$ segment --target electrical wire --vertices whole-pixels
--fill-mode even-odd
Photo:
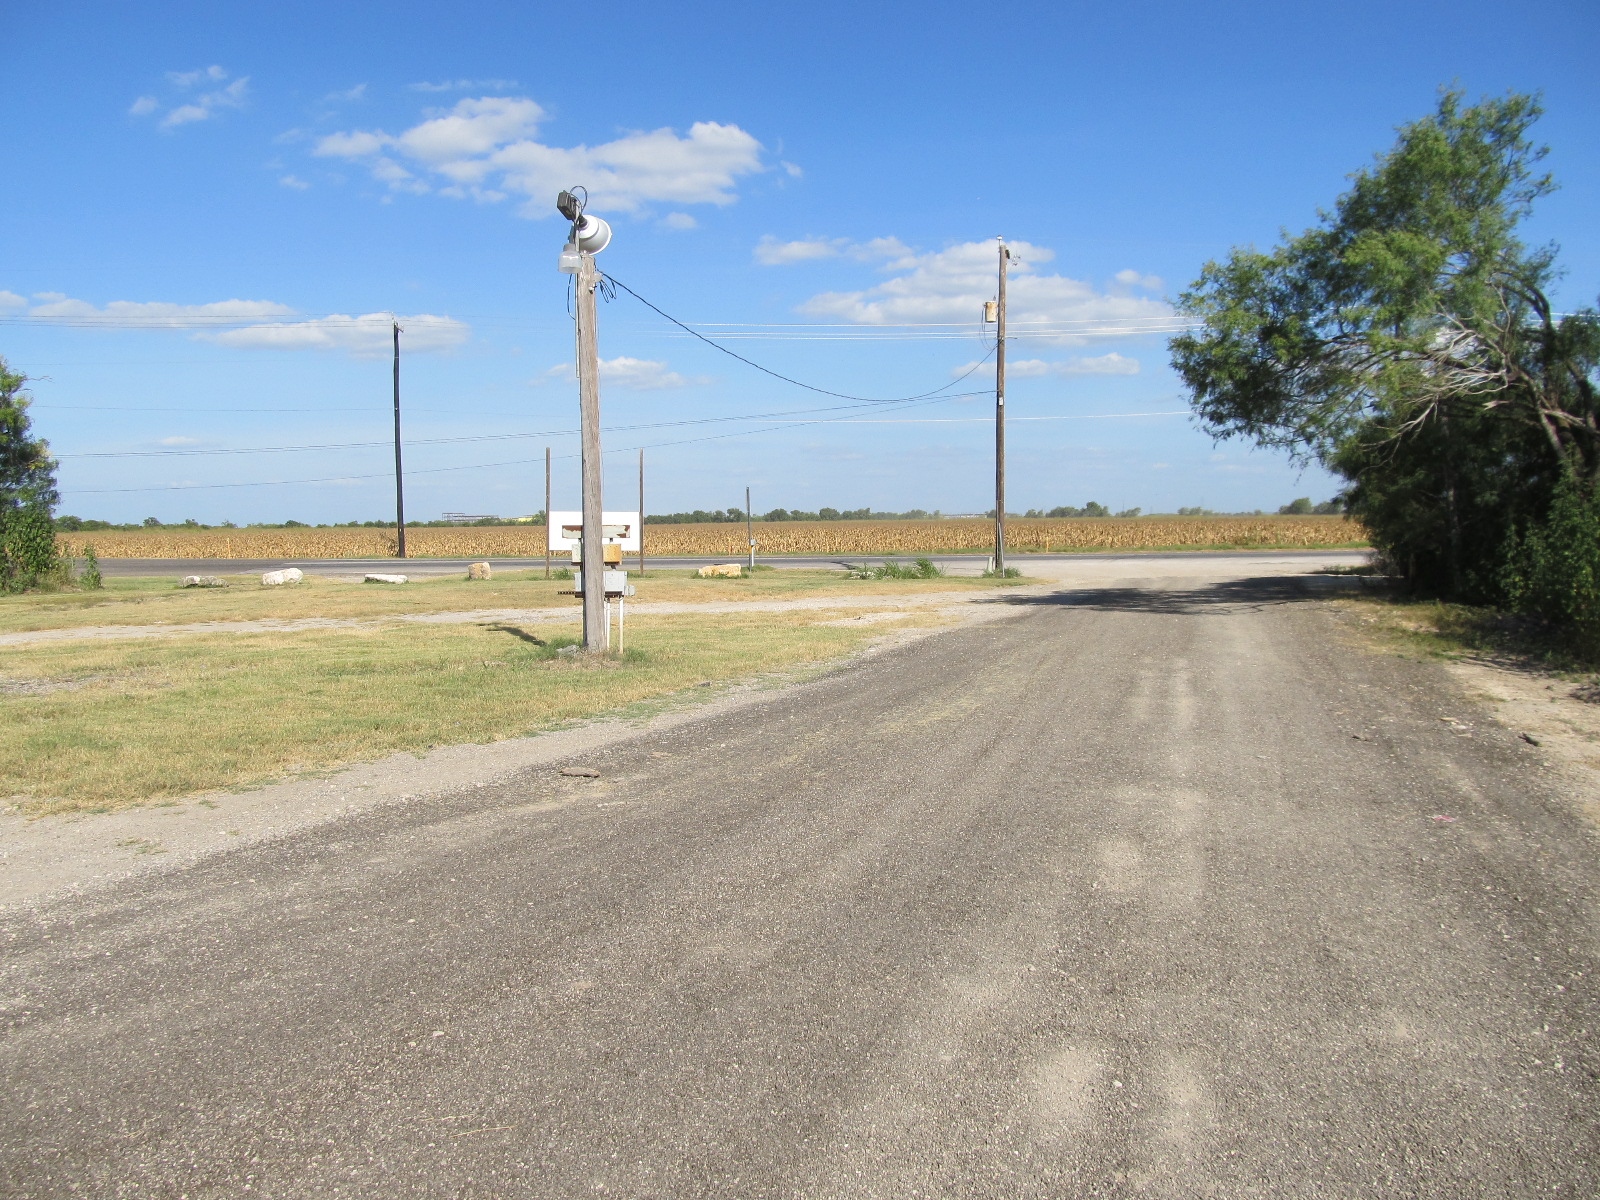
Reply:
[[[789,377],[755,362],[720,344],[667,313],[640,295],[614,276],[602,276],[669,322],[699,340],[727,355],[767,375],[798,387],[832,397],[868,403],[901,403],[935,396],[958,384],[979,369],[997,351],[995,346],[968,370],[943,387],[917,395],[886,400],[851,395],[817,387]]]
[[[230,483],[95,489],[63,489],[72,495],[118,494],[219,489],[241,487],[290,486],[328,482],[340,483],[393,478],[391,471],[360,475],[344,475],[291,480],[234,482]],[[841,423],[902,423],[892,420],[878,421],[842,417],[800,422],[786,422],[752,430],[746,430],[609,449],[604,454],[630,454],[641,450],[656,449],[824,424]],[[542,457],[434,468],[406,470],[405,477],[469,470],[486,470],[544,462]],[[1188,410],[1157,413],[1092,414],[1057,417],[1011,417],[1007,420],[1105,419],[1189,415]],[[578,453],[553,456],[558,462],[580,458]],[[993,418],[952,419],[950,423],[967,421],[989,423]],[[954,396],[925,400],[918,403],[943,403]],[[938,418],[903,423],[941,423]]]
[[[56,459],[87,459],[225,455],[267,453],[304,452],[390,447],[393,439],[386,440],[351,443],[239,448],[212,448],[106,452],[79,452],[55,454]],[[784,410],[772,413],[736,415],[605,427],[602,432],[611,433],[670,428],[708,424],[774,419],[779,417],[876,407],[872,402],[802,410]],[[577,436],[580,430],[562,429],[518,433],[474,435],[456,437],[407,439],[404,444],[411,447],[525,439],[543,437]],[[959,393],[939,399],[950,400],[987,395],[987,391]],[[911,401],[889,402],[907,405]]]

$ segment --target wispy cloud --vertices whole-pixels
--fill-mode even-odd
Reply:
[[[1112,352],[1103,355],[1079,357],[1053,361],[1037,359],[1014,359],[1007,362],[1007,379],[1023,379],[1059,376],[1120,375],[1137,375],[1141,368],[1137,359]],[[952,376],[961,377],[980,365],[976,361],[953,370]],[[991,375],[995,368],[990,363],[984,372]]]
[[[453,81],[431,82],[418,82],[408,85],[410,90],[425,93],[445,93],[453,91],[505,91],[518,89],[517,81],[494,79],[472,80],[462,79]]]
[[[332,92],[323,97],[324,103],[341,103],[356,102],[364,99],[367,87],[367,83],[361,83],[344,90]]]
[[[621,356],[608,360],[602,359],[599,363],[602,384],[625,389],[641,391],[674,389],[710,383],[713,379],[705,376],[687,377],[671,370],[666,362]],[[562,363],[545,371],[531,382],[537,387],[552,382],[576,379],[573,363]]]
[[[912,250],[897,238],[885,237],[859,242],[844,238],[816,238],[782,241],[770,235],[764,235],[754,248],[753,257],[757,264],[767,266],[781,266],[822,259],[848,258],[864,262],[904,259]]]
[[[199,304],[115,301],[100,306],[59,293],[35,293],[32,303],[10,292],[0,292],[0,307],[25,307],[25,317],[40,323],[103,330],[184,330],[195,338],[230,347],[256,349],[342,351],[360,357],[380,356],[391,351],[393,321],[398,320],[402,328],[402,347],[406,352],[420,353],[450,350],[468,341],[470,326],[450,317],[431,314],[395,315],[385,312],[355,316],[342,314],[301,318],[291,306],[271,301],[238,299]],[[18,303],[7,304],[7,296]]]
[[[358,357],[380,357],[392,351],[392,323],[397,319],[402,329],[402,350],[408,354],[450,350],[467,342],[471,330],[465,323],[448,317],[424,314],[394,316],[388,313],[371,313],[359,316],[339,314],[301,320],[256,324],[205,335],[207,339],[227,346],[251,349],[344,351]]]
[[[167,73],[167,81],[178,94],[159,121],[159,127],[169,130],[180,126],[210,119],[222,110],[241,108],[248,98],[249,76],[230,80],[229,73],[219,66],[212,66],[189,71]],[[131,115],[138,117],[152,116],[163,108],[163,102],[153,94],[137,97],[128,110]],[[195,89],[215,85],[195,95]]]
[[[278,182],[283,186],[295,190],[306,190],[312,185],[292,174],[287,174],[279,178]]]
[[[532,218],[554,215],[553,198],[563,187],[580,182],[589,190],[596,211],[634,211],[651,202],[727,205],[734,202],[740,177],[763,170],[761,143],[737,126],[701,122],[682,135],[670,129],[631,133],[599,146],[554,147],[538,140],[539,127],[548,114],[534,101],[524,97],[485,96],[460,100],[454,107],[395,135],[377,129],[334,133],[318,141],[315,155],[365,162],[375,178],[394,190],[497,202],[514,195],[526,198],[521,213]]]

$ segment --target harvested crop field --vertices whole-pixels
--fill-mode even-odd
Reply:
[[[1327,548],[1365,546],[1365,530],[1342,516],[1262,517],[1176,517],[1041,519],[1016,518],[1007,522],[1009,548],[1023,552],[1212,548]],[[336,528],[192,530],[159,529],[63,534],[59,539],[64,551],[80,556],[87,543],[103,558],[290,559],[379,557],[395,554],[393,530]],[[954,519],[919,521],[756,522],[755,535],[763,554],[907,554],[987,551],[993,540],[991,521]],[[408,553],[418,557],[523,557],[543,554],[543,527],[527,525],[407,529]],[[647,525],[646,549],[652,555],[733,556],[748,552],[744,524]]]

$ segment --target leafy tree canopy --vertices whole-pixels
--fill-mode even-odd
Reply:
[[[1395,147],[1353,178],[1351,187],[1317,226],[1266,253],[1244,248],[1206,267],[1179,307],[1202,322],[1200,330],[1171,341],[1174,365],[1193,393],[1195,408],[1218,437],[1243,436],[1336,466],[1354,438],[1372,444],[1396,441],[1456,411],[1497,411],[1536,432],[1556,473],[1588,481],[1600,477],[1600,428],[1597,424],[1596,367],[1600,360],[1600,318],[1592,308],[1566,315],[1553,313],[1546,289],[1555,274],[1553,249],[1528,249],[1516,235],[1533,202],[1554,188],[1551,178],[1537,169],[1546,152],[1527,137],[1542,109],[1533,97],[1513,95],[1464,107],[1460,91],[1445,91],[1434,114],[1401,129]]]
[[[59,500],[54,477],[56,462],[50,457],[46,441],[31,436],[31,422],[27,412],[30,401],[26,388],[27,377],[10,369],[4,359],[0,357],[0,512],[22,509],[42,509],[47,516]]]

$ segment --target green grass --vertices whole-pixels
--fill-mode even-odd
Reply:
[[[819,624],[837,612],[641,617],[628,622],[628,654],[617,660],[558,653],[573,637],[546,625],[383,625],[375,628],[121,641],[81,641],[8,649],[0,681],[67,685],[49,692],[0,691],[0,792],[27,813],[101,811],[333,768],[399,751],[422,751],[439,744],[495,741],[679,695],[706,696],[694,685],[799,669],[836,659],[872,636],[867,628]]]

